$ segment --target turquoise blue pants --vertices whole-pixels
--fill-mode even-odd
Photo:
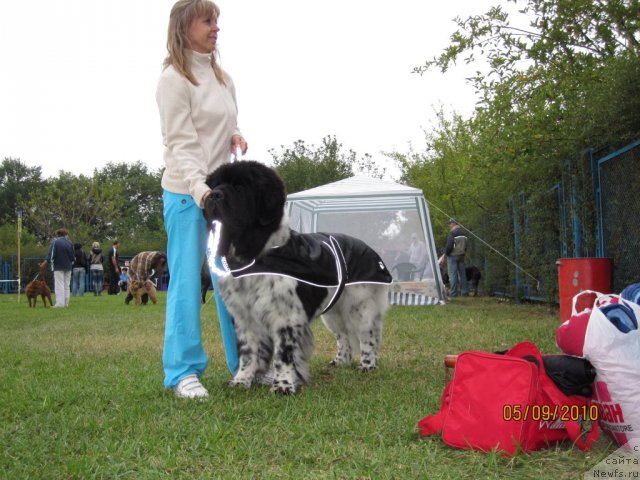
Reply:
[[[165,229],[168,237],[167,248],[168,267],[170,278],[167,296],[163,358],[163,366],[165,374],[164,385],[168,388],[172,387],[187,375],[194,374],[201,376],[207,366],[208,360],[202,344],[200,315],[201,307],[201,291],[200,272],[205,253],[208,229],[200,208],[196,205],[191,196],[163,191]],[[235,334],[231,318],[220,299],[216,296],[219,314],[222,310],[221,322],[230,323],[235,345]],[[235,353],[225,350],[229,367],[238,363],[236,349],[234,358],[228,355]],[[222,337],[226,347],[229,340]]]

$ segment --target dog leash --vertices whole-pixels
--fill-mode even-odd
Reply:
[[[235,375],[239,367],[239,361],[237,343],[237,339],[231,315],[228,311],[219,293],[218,286],[218,277],[222,276],[229,273],[224,271],[222,263],[223,259],[217,255],[221,226],[220,222],[214,222],[209,233],[207,248],[207,260],[214,290],[214,297],[215,299],[223,346],[224,347],[226,363],[231,374]],[[230,156],[230,163],[237,161],[241,161],[243,157],[241,148],[238,144]]]
[[[238,145],[233,153],[231,154],[230,163],[234,163],[235,161],[239,161],[243,160],[243,156],[241,146]]]
[[[221,226],[220,221],[214,221],[210,227],[206,253],[210,276],[211,276],[213,289],[221,335],[227,366],[232,376],[235,376],[239,367],[239,359],[237,341],[233,319],[220,295],[218,287],[218,278],[224,275],[227,275],[222,264],[223,258],[217,255]],[[239,161],[242,157],[241,149],[239,145],[231,156],[230,162]]]
[[[218,258],[218,248],[220,240],[221,228],[221,222],[217,220],[213,220],[210,227],[211,228],[209,233],[207,245],[207,259],[210,270],[218,276],[225,276],[229,275],[228,267],[225,267],[221,256],[219,261]],[[217,264],[218,262],[222,263],[222,269]]]

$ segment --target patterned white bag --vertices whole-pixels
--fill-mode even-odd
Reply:
[[[585,319],[586,311],[576,312],[575,307],[578,297],[587,294],[596,295],[593,307],[588,314],[588,322],[584,331],[583,356],[592,363],[596,371],[593,400],[598,406],[600,427],[606,432],[622,447],[631,440],[640,438],[640,330],[637,325],[640,318],[640,305],[626,300],[617,295],[586,291],[574,296],[572,319]],[[571,322],[559,327],[558,342],[560,346],[560,330]]]

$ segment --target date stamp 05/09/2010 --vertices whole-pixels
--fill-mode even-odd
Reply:
[[[564,405],[528,404],[524,405],[516,404],[504,404],[502,412],[502,417],[504,421],[551,421],[555,420],[568,421],[590,421],[594,422],[598,420],[599,416],[598,406],[594,404],[586,405]]]

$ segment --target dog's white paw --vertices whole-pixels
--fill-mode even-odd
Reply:
[[[348,359],[337,357],[330,361],[328,365],[333,366],[335,367],[339,366],[348,365],[351,363],[351,358]]]
[[[366,364],[362,363],[358,366],[358,370],[365,373],[376,369],[377,367],[377,365],[375,363],[371,364]]]
[[[271,387],[271,391],[278,394],[285,395],[292,395],[296,393],[297,389],[296,385],[286,380],[275,380]]]
[[[231,387],[239,387],[250,388],[252,384],[252,383],[251,379],[247,378],[234,378],[228,381],[228,385]]]

